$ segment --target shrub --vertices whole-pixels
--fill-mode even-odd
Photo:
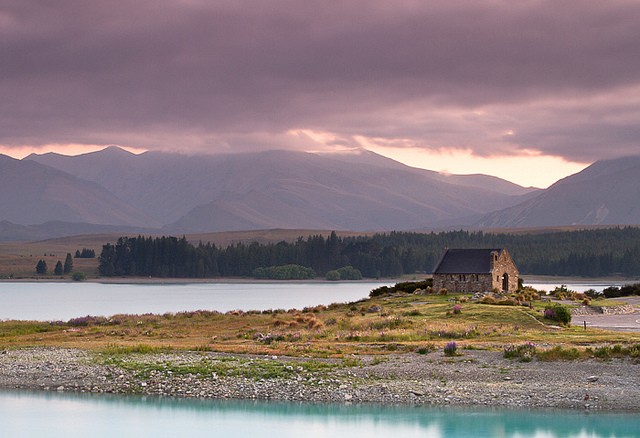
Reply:
[[[539,360],[546,361],[569,360],[574,360],[580,358],[580,352],[575,348],[570,348],[566,349],[561,346],[556,346],[546,351],[538,352],[536,355]]]
[[[584,295],[592,299],[598,298],[598,297],[602,296],[602,293],[597,291],[596,290],[591,288],[585,291],[584,290]]]
[[[415,282],[400,282],[391,287],[386,286],[382,286],[378,288],[372,290],[368,296],[373,297],[385,295],[389,295],[397,292],[412,293],[417,289],[421,289],[426,290],[428,294],[432,290],[432,286],[433,282],[432,279],[426,279],[426,280]]]
[[[447,343],[444,348],[444,354],[447,356],[456,356],[457,346],[456,342],[451,342]]]
[[[87,316],[75,318],[70,319],[67,323],[69,326],[78,327],[85,327],[91,325],[108,325],[109,321],[105,317],[97,316],[93,316],[87,315]]]
[[[496,299],[493,296],[487,295],[488,296],[484,296],[480,302],[480,303],[485,304],[494,304],[496,303]]]
[[[452,311],[453,314],[460,314],[462,309],[462,306],[458,304],[457,304],[453,306]]]
[[[568,306],[560,305],[556,304],[554,305],[546,306],[544,312],[544,318],[556,321],[563,325],[569,325],[571,321],[571,312]]]
[[[518,359],[522,362],[530,362],[535,354],[536,348],[533,343],[527,343],[525,344],[516,346],[510,345],[505,347],[503,354],[504,358],[513,359]]]
[[[393,292],[393,289],[386,286],[382,286],[382,287],[377,288],[370,291],[369,296],[372,297],[387,295]]]
[[[336,270],[331,270],[326,273],[325,279],[329,281],[339,281],[341,278],[340,273]]]
[[[337,269],[337,271],[341,280],[361,280],[362,276],[361,271],[351,266],[347,266]]]
[[[427,354],[435,350],[435,346],[432,344],[425,344],[427,345],[423,345],[417,348],[416,353],[424,355],[425,354]]]
[[[265,279],[291,280],[298,279],[310,279],[315,277],[315,272],[313,269],[294,264],[256,268],[253,272],[254,278]]]
[[[82,281],[86,280],[86,274],[83,272],[73,272],[72,275],[72,280],[75,281]]]
[[[567,298],[571,296],[571,295],[574,291],[569,290],[566,285],[564,285],[564,284],[560,286],[555,288],[554,290],[550,292],[550,294],[560,300],[562,300]]]

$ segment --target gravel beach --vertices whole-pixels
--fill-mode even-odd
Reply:
[[[299,366],[310,359],[263,356],[232,355],[208,352],[181,352],[126,355],[121,361],[138,365],[135,369],[106,363],[100,354],[80,350],[52,348],[31,348],[0,351],[0,388],[98,393],[135,394],[170,397],[262,399],[293,401],[355,403],[500,406],[531,408],[560,408],[640,411],[640,363],[632,359],[586,360],[548,362],[533,361],[524,363],[503,358],[501,351],[465,350],[460,356],[446,357],[440,351],[427,354],[402,354],[379,357],[351,357],[346,360],[313,359],[313,363],[328,366],[311,370]],[[209,363],[225,362],[249,370],[255,364],[277,366],[288,371],[287,377],[265,378],[259,376],[189,373],[170,371],[177,367],[183,370],[204,362]]]

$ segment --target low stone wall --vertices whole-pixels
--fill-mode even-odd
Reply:
[[[604,307],[594,306],[584,306],[576,308],[572,308],[571,311],[572,315],[576,316],[583,315],[595,315],[599,314],[610,315],[617,315],[634,313],[637,309],[631,305],[621,305],[619,306],[608,306]]]

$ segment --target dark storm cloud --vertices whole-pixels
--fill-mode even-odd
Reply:
[[[455,1],[437,2],[412,1],[162,0],[114,0],[109,2],[0,0],[0,144],[13,145],[60,143],[113,143],[151,148],[195,148],[215,150],[237,150],[266,147],[301,147],[284,133],[301,128],[331,133],[347,145],[355,135],[390,140],[403,139],[421,147],[473,147],[479,154],[528,148],[578,159],[624,154],[636,147],[640,76],[640,3],[633,1]]]

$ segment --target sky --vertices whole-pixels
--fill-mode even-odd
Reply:
[[[528,186],[544,187],[599,160],[640,154],[640,0],[579,1],[575,0],[444,0],[115,0],[94,2],[83,0],[0,0],[0,152],[19,158],[31,152],[83,153],[116,144],[133,151],[160,150],[188,153],[231,153],[272,149],[335,152],[369,149],[411,165],[445,172],[492,174]]]

